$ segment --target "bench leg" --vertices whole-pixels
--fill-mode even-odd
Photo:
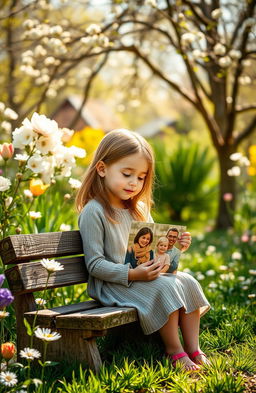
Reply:
[[[102,365],[102,363],[100,355],[95,338],[90,338],[92,339],[86,339],[83,344],[84,354],[86,361],[86,362],[93,371],[97,374],[99,371]]]

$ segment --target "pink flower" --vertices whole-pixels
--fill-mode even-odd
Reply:
[[[227,193],[223,194],[223,200],[227,202],[229,202],[233,200],[233,194],[231,193]]]
[[[9,159],[13,156],[14,152],[14,148],[12,143],[9,143],[11,144],[5,142],[1,147],[0,152],[1,155],[4,160],[8,160]]]
[[[248,234],[243,234],[241,238],[241,241],[244,242],[248,242],[249,241],[249,237]]]

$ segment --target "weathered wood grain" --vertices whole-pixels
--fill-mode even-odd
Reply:
[[[6,270],[5,274],[11,290],[13,294],[19,294],[39,291],[45,289],[48,275],[47,270],[42,266],[40,262],[33,262],[31,263],[26,263],[20,264],[10,269]],[[78,257],[58,259],[55,260],[59,262],[64,266],[64,269],[56,272],[50,275],[47,286],[48,289],[67,286],[87,282],[88,280],[88,273],[86,269],[83,256]]]
[[[81,238],[79,231],[67,231],[63,232],[41,233],[40,234],[14,235],[9,236],[0,242],[0,255],[4,264],[8,264],[21,263],[25,261],[36,260],[43,258],[51,258],[72,255],[76,255],[83,254],[83,250]]]
[[[56,328],[64,328],[96,330],[108,329],[126,324],[137,321],[138,319],[137,313],[136,309],[127,307],[102,307],[100,308],[94,309],[71,314],[61,315],[56,316]]]

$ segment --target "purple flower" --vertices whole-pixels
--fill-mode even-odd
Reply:
[[[14,298],[11,293],[9,289],[5,288],[0,288],[0,309],[5,307],[9,305],[14,299]]]
[[[2,286],[3,282],[5,279],[5,278],[4,274],[0,274],[0,288]]]

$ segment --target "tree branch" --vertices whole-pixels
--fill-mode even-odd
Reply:
[[[256,114],[252,119],[248,126],[235,138],[234,139],[234,146],[236,146],[237,147],[242,141],[243,140],[247,137],[253,132],[256,127]]]

